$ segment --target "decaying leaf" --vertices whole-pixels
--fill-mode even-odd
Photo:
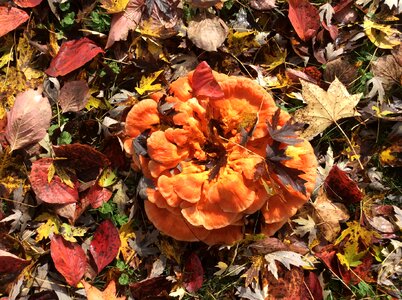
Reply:
[[[87,264],[87,259],[84,251],[79,244],[67,241],[62,237],[55,234],[51,240],[50,249],[51,256],[57,270],[63,275],[69,285],[76,286],[80,281],[84,274],[86,270]]]
[[[83,80],[78,80],[76,81],[70,81],[65,83],[61,89],[58,99],[63,113],[68,112],[77,112],[83,109],[87,103],[90,95],[89,92],[89,88],[87,82]]]
[[[324,191],[322,186],[319,191],[316,199],[313,205],[314,209],[314,213],[313,217],[318,225],[319,230],[322,235],[327,241],[332,242],[336,239],[341,229],[339,222],[346,221],[349,217],[348,211],[344,205],[340,203],[334,203],[329,200]]]
[[[114,259],[115,259],[118,253],[121,243],[118,231],[111,220],[105,220],[100,224],[95,232],[89,248],[91,254],[97,267],[98,273]]]
[[[402,45],[393,50],[391,55],[387,55],[380,57],[375,61],[371,65],[371,69],[373,73],[376,77],[378,76],[381,80],[382,85],[385,91],[389,91],[393,86],[397,86],[401,84],[402,80]]]
[[[184,285],[187,291],[192,292],[194,292],[201,288],[203,282],[204,270],[202,266],[202,264],[198,256],[194,253],[192,253],[187,260],[185,264],[184,272],[185,276],[184,281]]]
[[[46,132],[50,125],[51,115],[51,107],[47,98],[42,96],[41,91],[31,89],[17,95],[14,105],[10,112],[8,113],[7,118],[6,137],[10,145],[10,149],[14,150],[22,148],[40,141],[46,134]]]
[[[228,34],[228,28],[224,22],[219,17],[212,15],[205,16],[203,17],[199,17],[189,22],[187,33],[188,37],[197,47],[206,51],[217,51],[217,48],[221,46],[225,40]]]
[[[400,37],[401,33],[397,30],[388,25],[383,25],[375,23],[367,18],[363,23],[364,30],[369,39],[373,43],[378,47],[382,49],[391,49],[397,46],[401,43]]]
[[[301,80],[302,86],[302,94],[304,99],[307,103],[307,106],[297,111],[294,116],[297,122],[309,123],[309,127],[303,131],[302,136],[309,140],[310,140],[318,134],[322,132],[331,125],[341,119],[361,115],[353,109],[354,108],[363,94],[358,94],[350,95],[344,85],[336,78],[331,84],[327,91],[325,91],[318,86],[309,82]]]
[[[84,286],[87,297],[88,300],[125,300],[126,298],[125,296],[119,297],[117,297],[116,292],[116,284],[114,280],[111,280],[107,285],[104,291],[101,291],[84,280],[80,282],[84,285]]]

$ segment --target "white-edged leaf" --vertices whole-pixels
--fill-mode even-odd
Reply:
[[[291,265],[298,267],[300,266],[305,267],[309,267],[310,265],[309,263],[304,260],[303,261],[302,255],[291,251],[276,251],[265,255],[265,258],[268,264],[268,270],[273,274],[276,279],[278,279],[278,271],[277,267],[276,262],[277,261],[281,263],[289,270]]]
[[[46,134],[48,127],[49,129],[51,118],[51,107],[47,98],[42,96],[41,90],[30,89],[17,95],[15,101],[14,105],[10,112],[8,112],[7,118],[6,137],[10,145],[10,149],[11,151],[22,148],[40,141]]]

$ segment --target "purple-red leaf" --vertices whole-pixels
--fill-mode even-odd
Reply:
[[[0,249],[0,274],[3,273],[3,274],[20,273],[26,266],[30,264],[30,261],[21,258],[13,254],[6,251],[4,251]]]
[[[112,194],[112,192],[106,188],[100,186],[96,183],[92,186],[91,186],[88,192],[85,197],[85,200],[89,201],[90,205],[91,203],[92,208],[98,208],[103,205],[102,204],[106,202],[111,198]]]
[[[184,269],[184,285],[185,287],[188,292],[194,292],[201,288],[203,281],[204,270],[203,269],[202,264],[198,256],[194,253],[192,253],[187,260]]]
[[[74,184],[74,188],[70,187],[61,180],[57,174],[54,175],[50,182],[48,179],[49,169],[54,161],[49,158],[44,158],[33,162],[31,172],[29,176],[32,188],[38,198],[45,202],[55,204],[65,204],[72,203],[76,202],[79,198],[78,191],[78,183],[74,178],[70,178]]]
[[[288,17],[297,34],[302,41],[307,41],[311,39],[316,35],[318,30],[320,27],[320,19],[318,9],[311,4],[308,0],[288,0],[289,8]]]
[[[59,99],[59,103],[62,109],[62,113],[69,112],[77,112],[84,108],[90,96],[89,92],[89,88],[87,82],[83,80],[79,80],[73,81],[66,82],[60,91]]]
[[[29,19],[29,15],[24,11],[20,9],[14,7],[0,6],[0,37],[12,31],[25,22]]]
[[[90,245],[89,250],[92,256],[97,267],[98,273],[106,266],[117,256],[121,243],[118,230],[114,225],[111,220],[104,220],[99,226],[94,234],[93,239]]]
[[[104,51],[88,38],[80,38],[82,39],[65,42],[62,44],[58,53],[53,59],[50,64],[49,68],[45,70],[48,75],[54,77],[63,76],[77,69],[94,58],[98,53],[104,53]]]
[[[203,97],[207,97],[211,99],[219,99],[224,97],[224,93],[222,89],[213,75],[212,70],[208,64],[203,60],[196,68],[193,74],[191,82],[191,86],[193,90],[193,95],[197,97],[199,96]]]
[[[76,286],[82,278],[86,270],[87,263],[87,259],[84,251],[81,246],[76,243],[66,241],[63,237],[58,235],[54,235],[51,240],[50,247],[50,253],[56,268],[63,276],[66,280],[66,282],[72,286]]]
[[[359,202],[363,199],[363,195],[358,186],[356,182],[351,179],[346,172],[340,169],[335,164],[330,171],[325,181],[324,185],[327,195],[334,201],[348,203],[346,204]]]
[[[41,91],[31,89],[17,95],[13,107],[7,116],[6,138],[10,144],[10,149],[13,150],[19,149],[39,141],[46,135],[46,132],[50,125],[51,117],[51,107],[47,98],[42,96]]]

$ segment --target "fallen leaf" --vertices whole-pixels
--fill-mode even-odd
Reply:
[[[375,23],[367,18],[363,23],[364,30],[370,41],[378,47],[382,49],[391,49],[397,46],[401,43],[400,37],[401,33],[397,30],[388,25],[383,25]]]
[[[72,286],[76,286],[80,281],[84,274],[86,270],[87,264],[87,259],[84,251],[79,244],[67,241],[62,237],[58,235],[54,235],[51,240],[50,247],[50,252],[51,256],[56,268],[63,276],[68,284]]]
[[[61,45],[60,49],[56,56],[52,60],[48,69],[44,70],[48,75],[54,77],[63,76],[79,68],[91,60],[100,53],[104,53],[104,51],[88,38],[85,37],[78,40],[74,40],[65,42]]]
[[[316,199],[314,203],[313,202],[314,212],[313,217],[318,225],[319,231],[322,235],[327,241],[332,242],[337,238],[341,229],[339,222],[346,221],[349,217],[348,211],[344,205],[339,203],[333,203],[329,200],[324,192],[323,186],[319,191]]]
[[[68,186],[58,175],[54,175],[50,182],[48,180],[49,169],[53,163],[53,159],[48,158],[44,158],[36,161],[32,164],[32,168],[29,177],[33,190],[38,198],[43,201],[49,203],[55,204],[56,203],[62,204],[73,203],[77,202],[79,198],[78,193],[78,182],[74,180],[73,187]]]
[[[165,277],[160,276],[160,277],[149,278],[141,281],[130,284],[130,290],[135,300],[136,299],[166,299],[166,295],[172,290],[173,283]],[[186,293],[184,289],[183,288],[183,292]]]
[[[310,216],[311,215],[307,215],[307,219],[301,218],[293,219],[292,221],[298,224],[300,224],[292,231],[296,234],[301,237],[308,233],[308,244],[309,246],[313,244],[313,243],[317,238],[317,226],[315,222]]]
[[[291,251],[277,251],[268,254],[264,256],[268,264],[268,269],[273,275],[277,280],[278,278],[278,269],[276,264],[276,260],[277,261],[281,263],[290,271],[291,265],[298,267],[300,266],[305,267],[311,267],[309,263],[306,261],[302,259],[302,255],[299,254]]]
[[[301,135],[307,139],[310,140],[334,123],[341,119],[361,115],[354,110],[354,109],[362,95],[361,93],[352,95],[350,95],[344,85],[336,78],[330,85],[327,91],[324,91],[321,87],[306,81],[301,80],[302,86],[302,94],[304,99],[307,103],[307,106],[295,112],[294,118],[298,122],[308,123],[309,127],[303,131]]]
[[[335,164],[330,171],[326,179],[325,178],[324,186],[326,193],[330,199],[337,202],[341,202],[347,204],[360,202],[363,198],[363,195],[358,186],[356,182],[352,180],[346,172],[342,170]]]
[[[112,192],[108,189],[104,187],[102,187],[98,184],[96,183],[90,187],[89,190],[85,196],[84,196],[87,201],[89,201],[89,202],[94,209],[101,207],[104,203],[108,202],[112,196]]]
[[[87,82],[83,80],[79,80],[75,81],[70,81],[65,83],[61,89],[58,99],[60,105],[63,113],[68,112],[77,112],[83,109],[87,103],[90,95],[89,92],[89,88]]]
[[[41,91],[31,89],[17,95],[15,101],[14,105],[10,112],[7,115],[7,125],[5,134],[10,146],[11,151],[25,147],[38,142],[44,138],[50,125],[51,117],[51,107],[47,98],[42,96]]]
[[[12,31],[18,27],[20,25],[24,23],[29,19],[29,15],[24,11],[20,9],[14,7],[0,6],[0,37],[1,37]]]
[[[113,15],[111,22],[110,29],[107,42],[105,48],[107,49],[111,47],[116,41],[126,40],[130,30],[135,30],[138,26],[140,22],[143,12],[145,8],[145,0],[130,0],[127,5],[124,11]]]
[[[125,262],[128,263],[134,257],[135,253],[136,253],[134,249],[129,246],[128,240],[130,239],[134,239],[136,235],[133,228],[133,222],[131,221],[122,226],[119,230],[119,234],[121,243],[121,245],[119,249],[119,253],[121,253]]]
[[[208,8],[213,6],[222,1],[220,0],[189,0],[189,2],[193,7],[202,8]]]
[[[42,1],[43,0],[14,0],[13,2],[20,7],[25,8],[29,8],[38,6]]]
[[[101,291],[84,280],[80,282],[84,285],[84,286],[86,294],[88,300],[125,300],[126,298],[125,296],[119,297],[117,297],[116,292],[116,285],[114,280],[111,280],[106,287],[104,291]]]
[[[30,261],[28,260],[23,259],[9,252],[0,249],[0,273],[12,275],[10,274],[19,274],[24,268],[30,264]]]
[[[214,15],[204,16],[202,17],[197,17],[191,21],[189,23],[187,30],[187,36],[197,47],[206,51],[217,51],[217,48],[221,46],[225,40],[228,34],[228,28],[222,19]]]
[[[141,95],[145,94],[147,92],[153,92],[157,91],[161,89],[161,84],[153,84],[154,82],[159,76],[163,71],[164,70],[160,70],[147,76],[142,76],[141,81],[140,79],[139,87],[135,87],[135,90]]]
[[[276,7],[275,2],[277,1],[273,0],[251,0],[250,2],[250,6],[255,9],[258,10],[270,10]]]
[[[219,99],[224,97],[224,93],[222,89],[217,81],[214,77],[212,71],[209,65],[204,61],[198,65],[193,74],[191,81],[192,92],[195,97],[207,97],[211,99]]]
[[[389,92],[392,87],[401,85],[402,79],[402,64],[400,63],[402,59],[402,45],[391,55],[380,56],[377,60],[372,62],[371,66],[371,70],[374,76],[378,76],[381,80],[382,85],[385,91]]]
[[[55,216],[48,213],[43,213],[36,218],[35,221],[45,221],[47,222],[41,224],[36,230],[38,234],[37,235],[35,240],[38,242],[44,239],[45,238],[49,238],[50,235],[55,234],[59,234],[59,230],[61,223],[59,219]]]
[[[320,27],[320,18],[319,14],[318,9],[313,6],[308,0],[289,0],[289,11],[288,16],[291,23],[300,39],[307,41],[311,39],[316,35],[318,30]]]
[[[101,0],[100,2],[102,7],[108,12],[106,13],[113,14],[118,13],[124,11],[126,7],[129,2],[129,0]]]
[[[91,254],[97,267],[97,272],[99,273],[106,266],[115,259],[118,253],[121,243],[119,236],[119,232],[111,220],[105,220],[100,224],[95,232],[89,248]]]
[[[196,291],[200,289],[203,283],[204,270],[202,266],[202,264],[199,258],[195,253],[191,253],[191,255],[187,258],[184,269],[184,277],[183,279],[186,290],[191,293]]]

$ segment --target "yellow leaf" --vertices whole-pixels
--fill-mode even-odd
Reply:
[[[65,240],[67,240],[71,242],[77,242],[77,239],[76,241],[75,236],[84,236],[87,231],[87,228],[77,227],[75,227],[65,223],[64,222],[61,226],[60,231]]]
[[[382,49],[391,49],[401,43],[400,36],[401,33],[397,30],[388,25],[383,25],[375,23],[370,20],[365,20],[363,26],[366,34],[372,43],[373,43],[378,47]]]
[[[54,177],[56,170],[54,165],[53,163],[49,166],[48,171],[48,183],[50,183]]]
[[[105,168],[107,169],[104,169],[100,177],[98,182],[99,186],[104,187],[108,187],[112,185],[116,182],[117,178],[115,173],[109,168]]]
[[[137,87],[135,88],[137,92],[141,95],[145,94],[147,92],[152,92],[157,91],[161,89],[161,84],[153,84],[154,82],[163,71],[164,70],[161,70],[154,73],[153,73],[149,76],[148,77],[142,76],[139,87]]]
[[[10,52],[4,53],[0,58],[0,69],[6,65],[10,62],[13,61],[13,54],[10,50]]]
[[[106,13],[112,14],[124,11],[129,1],[130,0],[102,0],[101,2],[101,6],[108,12]]]
[[[55,170],[57,175],[59,176],[63,183],[72,188],[74,188],[74,184],[71,180],[65,169],[61,167],[57,166],[55,166]]]
[[[251,48],[257,48],[260,46],[259,45],[255,40],[256,31],[247,31],[241,32],[230,30],[227,39],[229,52],[236,56]]]
[[[136,236],[132,226],[132,221],[130,221],[122,226],[119,231],[119,233],[121,244],[119,249],[119,253],[121,253],[125,262],[128,263],[132,258],[135,254],[135,250],[131,247],[129,245],[129,239],[134,239],[135,237]]]
[[[35,51],[33,47],[29,43],[28,37],[25,33],[20,39],[16,49],[17,53],[17,57],[16,64],[18,70],[22,72],[27,80],[36,79],[43,77],[43,72],[31,68],[31,62],[33,59],[34,54],[35,56]]]
[[[48,238],[50,234],[54,233],[55,234],[59,234],[60,223],[59,219],[55,216],[48,213],[43,213],[36,218],[35,221],[46,221],[46,223],[44,223],[37,228],[37,232],[38,234],[36,237],[36,241],[40,241],[45,238]]]

